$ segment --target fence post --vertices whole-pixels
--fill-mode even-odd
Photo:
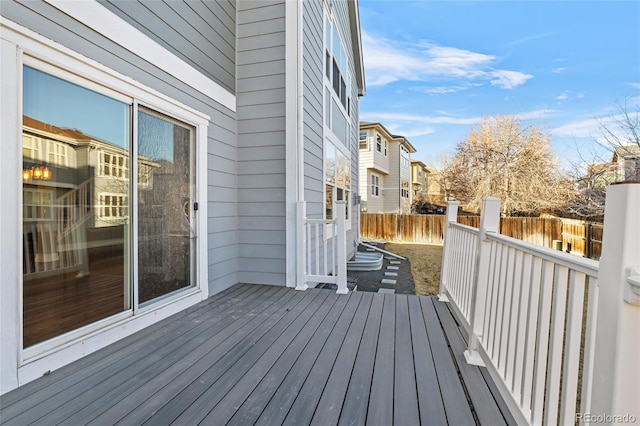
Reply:
[[[640,182],[609,185],[606,195],[602,253],[600,261],[598,279],[599,291],[596,322],[596,330],[593,360],[593,375],[590,385],[586,390],[590,405],[583,405],[582,409],[589,411],[577,414],[576,419],[586,424],[584,415],[588,413],[609,416],[605,421],[612,424],[633,423],[640,421],[640,222],[638,215],[640,208]]]
[[[347,279],[347,269],[346,244],[345,213],[346,215],[345,201],[336,201],[336,214],[335,221],[336,219],[337,245],[336,251],[337,261],[337,294],[348,294]]]
[[[480,224],[475,256],[476,256],[471,298],[470,325],[470,331],[468,339],[468,348],[464,353],[465,358],[469,364],[481,366],[486,366],[477,350],[479,342],[478,339],[482,336],[483,322],[485,316],[486,296],[488,285],[488,276],[491,246],[491,242],[486,239],[486,234],[491,232],[498,233],[500,224],[500,199],[493,197],[484,197],[482,206]]]
[[[306,271],[306,257],[307,243],[305,235],[306,219],[306,201],[300,201],[296,203],[296,239],[297,245],[296,264],[296,285],[295,289],[303,291],[308,288],[305,277]]]
[[[442,302],[449,302],[448,298],[446,294],[447,289],[450,252],[450,243],[448,230],[450,222],[457,222],[457,215],[459,203],[458,201],[447,201],[446,206],[444,232],[443,250],[439,292],[439,300]]]

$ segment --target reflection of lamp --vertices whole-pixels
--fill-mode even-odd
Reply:
[[[51,179],[51,175],[52,175],[51,171],[48,167],[44,166],[37,166],[30,169],[23,169],[22,173],[22,177],[23,181],[27,181],[33,179],[43,180],[47,180]]]

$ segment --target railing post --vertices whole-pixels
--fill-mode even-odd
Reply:
[[[607,188],[604,222],[602,254],[600,261],[598,278],[599,292],[596,322],[596,330],[593,363],[593,376],[589,387],[582,392],[590,398],[582,408],[583,412],[576,415],[576,419],[582,423],[590,422],[584,416],[588,414],[610,416],[603,421],[611,424],[634,423],[640,420],[640,288],[633,284],[640,281],[640,230],[640,181],[612,185]]]
[[[336,293],[341,294],[348,294],[347,279],[347,269],[346,246],[346,240],[345,217],[346,212],[345,201],[336,201],[336,215],[335,219],[336,223],[337,252],[336,254],[337,268],[337,289]]]
[[[296,262],[296,285],[295,289],[303,291],[308,288],[305,277],[306,269],[306,258],[307,242],[305,237],[306,219],[306,201],[300,201],[296,203],[296,241],[297,245]]]
[[[439,300],[442,302],[449,302],[448,298],[446,295],[446,288],[448,281],[448,266],[450,255],[450,240],[448,240],[449,236],[449,227],[451,222],[457,222],[457,215],[459,203],[458,201],[447,201],[446,206],[444,230],[443,253],[442,260],[439,293]]]
[[[490,258],[491,242],[486,239],[486,234],[490,232],[499,233],[500,217],[500,199],[493,197],[485,197],[483,201],[481,214],[480,225],[476,249],[476,264],[474,270],[473,284],[471,290],[470,324],[468,342],[468,348],[464,353],[465,358],[469,364],[481,366],[486,366],[477,350],[479,342],[478,339],[482,336],[483,322],[485,315],[486,299],[488,284],[488,275]]]

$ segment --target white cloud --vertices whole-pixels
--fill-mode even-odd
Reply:
[[[558,74],[563,72],[567,69],[563,67],[559,67],[552,70],[552,73]]]
[[[504,89],[511,89],[515,87],[525,83],[529,79],[534,77],[532,75],[526,74],[519,72],[503,70],[489,72],[488,74],[495,78],[491,82],[491,86],[498,86]]]
[[[556,100],[560,101],[564,101],[564,100],[568,99],[569,95],[567,94],[570,93],[566,90],[559,95],[555,98]]]
[[[627,83],[627,85],[635,89],[636,89],[640,90],[640,83]]]
[[[439,46],[431,42],[423,41],[416,43],[410,43],[380,38],[375,38],[363,30],[362,37],[366,77],[368,86],[381,86],[398,81],[451,82],[456,83],[443,87],[465,87],[465,83],[476,81],[490,81],[492,85],[507,89],[520,85],[534,76],[516,71],[494,69],[492,65],[497,61],[495,56],[470,51],[447,46]]]
[[[481,120],[482,116],[468,117],[463,117],[451,115],[441,111],[441,115],[436,116],[388,112],[362,112],[361,119],[364,121],[382,122],[392,132],[405,136],[417,136],[435,132],[430,125],[455,125],[476,126]],[[516,115],[520,120],[538,120],[547,117],[553,110],[542,109],[524,112]]]

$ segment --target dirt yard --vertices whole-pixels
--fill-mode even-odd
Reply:
[[[394,243],[386,243],[384,249],[405,257],[410,261],[413,278],[415,286],[415,291],[417,295],[436,295],[438,294],[443,247],[438,245],[414,244]]]

